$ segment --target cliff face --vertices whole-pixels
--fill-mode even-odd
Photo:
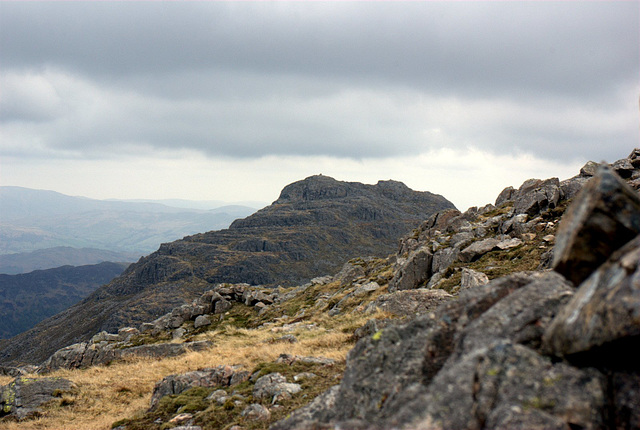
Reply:
[[[403,184],[395,181],[382,181],[374,185],[338,181],[325,176],[313,176],[284,188],[279,198],[271,205],[244,219],[235,221],[229,229],[198,234],[162,245],[157,251],[133,264],[118,278],[96,291],[85,300],[5,343],[0,354],[0,363],[38,363],[60,348],[87,339],[100,330],[114,331],[123,326],[149,321],[194,298],[214,284],[223,282],[262,285],[295,285],[316,276],[334,272],[348,259],[365,255],[384,256],[396,250],[398,240],[431,214],[455,206],[442,196],[411,190]]]

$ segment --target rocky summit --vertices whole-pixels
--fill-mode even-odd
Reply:
[[[402,429],[640,429],[640,367],[636,352],[640,337],[640,149],[635,149],[628,157],[611,164],[587,163],[575,177],[567,179],[527,180],[519,188],[507,187],[494,203],[462,212],[449,208],[434,213],[403,237],[390,255],[352,258],[336,271],[290,287],[271,287],[241,283],[215,283],[193,300],[137,327],[121,327],[115,332],[99,331],[88,340],[63,347],[38,365],[0,369],[16,378],[0,387],[0,424],[39,416],[38,428],[62,428],[72,419],[76,428],[233,430]],[[279,204],[311,207],[323,200],[346,197],[341,185],[318,189],[294,184],[267,212],[267,216]],[[255,228],[254,220],[239,221],[234,228]],[[110,418],[100,426],[93,423],[107,414]],[[109,412],[105,401],[116,405],[117,412]],[[63,386],[55,389],[51,382],[60,380]]]
[[[443,209],[454,208],[453,204],[441,196],[426,192],[416,192],[397,181],[381,181],[374,185],[339,181],[319,174],[289,185],[283,189],[279,198],[271,205],[244,219],[237,220],[227,229],[199,234],[161,245],[157,251],[133,264],[118,278],[96,291],[83,301],[4,343],[0,355],[0,364],[29,363],[37,364],[59,348],[89,339],[101,330],[114,331],[121,327],[149,321],[194,298],[217,283],[223,282],[270,286],[299,284],[316,276],[334,272],[348,259],[363,255],[384,256],[395,250],[398,239],[409,232],[425,218]]]

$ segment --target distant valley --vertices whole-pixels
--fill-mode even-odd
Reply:
[[[97,200],[81,197],[74,197],[51,191],[37,190],[19,187],[0,187],[0,273],[16,274],[38,269],[53,268],[64,264],[79,265],[108,260],[113,261],[133,261],[156,250],[161,243],[170,242],[195,233],[227,228],[234,219],[245,217],[255,212],[255,208],[239,205],[229,205],[211,209],[201,209],[217,202],[191,202],[195,208],[185,208],[191,203],[183,200],[168,201],[164,204],[151,201],[131,201]],[[114,253],[110,258],[87,260],[87,252],[78,252],[83,248],[91,248],[90,254],[96,255],[100,252]],[[41,250],[55,248],[44,255]],[[37,261],[32,264],[25,261]],[[42,264],[48,260],[51,264]]]

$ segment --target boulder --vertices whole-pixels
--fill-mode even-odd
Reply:
[[[572,360],[610,367],[626,367],[632,363],[637,363],[637,357],[627,352],[637,346],[640,335],[640,236],[638,236],[612,255],[610,259],[580,285],[573,298],[555,318],[545,333],[544,338],[546,349],[549,353],[566,357]]]
[[[312,410],[304,409],[304,421],[335,422],[349,422],[349,426],[355,425],[364,428],[389,427],[381,420],[398,410],[398,404],[390,407],[402,392],[417,394],[409,387],[427,387],[450,358],[456,345],[455,336],[490,308],[517,290],[542,278],[542,273],[517,273],[462,292],[458,299],[445,302],[432,313],[420,316],[406,324],[389,326],[371,336],[362,337],[348,354],[347,367],[340,385],[332,391],[330,398],[333,406],[331,410],[321,409],[318,405]],[[275,428],[302,428],[301,419],[294,413],[291,419],[278,424]],[[298,423],[285,427],[284,422]]]
[[[434,274],[445,271],[451,264],[458,260],[460,252],[459,246],[455,246],[453,247],[448,247],[437,250],[434,254],[432,260],[432,265],[431,272]],[[458,243],[457,245],[465,244],[466,242]]]
[[[379,297],[368,305],[364,312],[373,312],[377,309],[390,313],[397,316],[414,316],[427,313],[432,311],[443,302],[451,299],[454,297],[445,291],[440,289],[428,290],[430,289],[416,289],[410,290],[398,291],[394,293],[386,294]]]
[[[531,179],[524,182],[518,191],[517,197],[514,204],[514,214],[526,214],[532,217],[549,209],[556,207],[562,197],[562,193],[558,178],[551,178],[546,180]]]
[[[460,285],[460,289],[463,290],[486,284],[490,281],[487,275],[481,272],[472,269],[466,268],[462,268],[461,280]]]
[[[235,385],[249,379],[249,372],[243,371],[237,366],[231,366],[222,365],[212,368],[206,368],[195,371],[179,374],[169,375],[154,385],[150,406],[150,410],[154,410],[157,406],[161,398],[167,395],[173,395],[178,394],[192,387],[222,387]]]
[[[498,244],[501,243],[501,240],[494,238],[487,238],[473,243],[464,249],[460,252],[459,257],[460,261],[465,262],[471,262],[476,260],[485,254],[497,248]]]
[[[38,373],[46,373],[58,369],[74,369],[85,368],[96,365],[107,364],[115,360],[123,359],[131,357],[143,357],[160,358],[177,356],[190,351],[197,351],[207,349],[213,345],[209,340],[184,343],[166,343],[139,345],[140,346],[118,348],[118,344],[101,345],[84,343],[74,344],[57,351],[38,368]]]
[[[573,289],[570,283],[557,273],[548,272],[542,274],[531,282],[515,291],[498,302],[456,334],[455,339],[455,349],[458,356],[487,345],[499,339],[507,339],[515,343],[522,344],[534,349],[539,349],[544,330],[550,325],[551,321],[560,310],[573,296]]]
[[[279,373],[275,372],[261,377],[256,380],[252,393],[254,398],[259,399],[271,399],[273,404],[282,398],[289,398],[293,395],[301,391],[301,385],[293,383],[288,383],[285,377]]]
[[[558,228],[552,266],[577,286],[585,279],[616,250],[640,233],[640,195],[623,181],[608,167],[603,165],[599,167],[597,173],[576,197],[564,215]]]
[[[510,186],[502,190],[496,199],[495,203],[495,207],[500,207],[508,202],[512,202],[516,199],[519,192]]]
[[[428,428],[432,429],[535,428],[539,429],[562,428],[601,429],[605,426],[606,381],[602,374],[594,371],[577,369],[562,363],[554,364],[529,348],[506,341],[499,341],[465,355],[459,360],[450,362],[436,377],[427,389],[399,397],[394,405],[401,408],[388,422],[391,426],[406,429]]]
[[[422,247],[410,254],[405,263],[396,273],[389,284],[388,290],[391,292],[402,290],[415,289],[427,282],[432,275],[432,265],[433,255],[426,247]]]
[[[271,415],[270,411],[267,408],[260,404],[255,403],[246,407],[241,413],[242,417],[249,421],[266,421],[270,419]]]
[[[223,300],[216,301],[214,306],[215,306],[214,314],[222,314],[226,312],[231,309],[233,305],[230,301],[222,299]]]
[[[196,329],[210,325],[211,325],[211,321],[209,317],[205,315],[201,315],[197,317],[196,318],[194,322],[194,328]]]
[[[19,377],[10,383],[4,386],[0,387],[0,417],[8,415],[12,416],[19,420],[27,418],[40,413],[39,407],[52,400],[57,396],[59,397],[61,392],[70,391],[74,386],[72,382],[66,379],[60,378],[35,378]]]

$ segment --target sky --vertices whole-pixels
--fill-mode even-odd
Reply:
[[[612,162],[625,157],[639,144],[640,56],[640,1],[623,1],[227,2],[14,2],[0,1],[0,185],[22,186],[96,198],[181,199],[273,202],[286,184],[317,174],[370,184],[389,179],[401,181],[414,189],[443,195],[461,209],[493,203],[503,187],[520,185],[527,178],[572,177],[587,160]]]

